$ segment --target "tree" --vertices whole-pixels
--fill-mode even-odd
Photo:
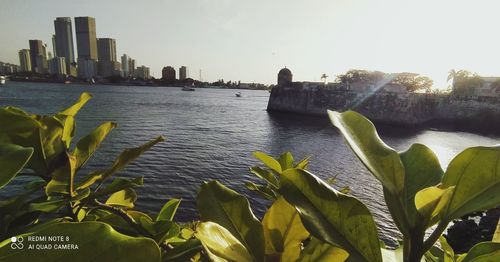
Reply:
[[[474,95],[476,89],[481,87],[484,83],[484,81],[478,74],[465,70],[458,70],[460,71],[451,70],[448,77],[448,81],[453,79],[453,87],[452,85],[453,90],[452,92],[457,95],[467,96],[468,95]]]
[[[427,92],[431,92],[431,88],[433,84],[433,80],[428,77],[419,75],[419,74],[414,73],[404,72],[403,73],[399,73],[392,81],[392,83],[398,84],[402,85],[406,87],[408,92],[413,92],[421,90],[425,90]]]

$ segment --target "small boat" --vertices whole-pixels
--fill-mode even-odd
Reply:
[[[70,84],[72,82],[68,80],[67,80],[63,82],[65,83],[63,84]]]
[[[237,98],[238,97],[242,97],[242,96],[241,92],[239,92],[235,94]]]
[[[0,85],[5,85],[6,81],[6,77],[2,75],[1,77],[0,75]]]
[[[182,89],[182,91],[195,91],[194,84],[194,83],[190,86],[184,86]]]

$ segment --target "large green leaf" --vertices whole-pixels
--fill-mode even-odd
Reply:
[[[177,210],[181,202],[181,199],[171,199],[164,205],[157,216],[156,221],[164,220],[168,220],[172,221]]]
[[[272,172],[268,171],[256,166],[257,167],[252,167],[251,166],[250,171],[258,177],[259,177],[265,180],[272,186],[277,189],[278,187],[279,189],[279,183],[277,179]]]
[[[198,239],[190,239],[185,242],[181,244],[176,246],[171,250],[163,257],[164,261],[173,262],[182,262],[189,261],[192,257],[203,249],[203,247]]]
[[[91,94],[87,92],[83,92],[80,96],[76,103],[58,113],[58,115],[64,115],[75,116],[78,112],[92,97],[92,95]]]
[[[442,187],[445,188],[455,186],[455,187],[448,205],[442,211],[443,218],[448,221],[476,211],[480,211],[496,207],[500,205],[500,166],[500,146],[494,147],[475,147],[466,149],[454,158],[450,163],[444,175],[442,182]]]
[[[96,171],[88,175],[82,182],[78,184],[77,188],[82,188],[87,187],[93,184],[94,182],[103,180],[113,175],[121,170],[130,163],[137,158],[143,153],[149,149],[156,144],[165,140],[162,136],[160,136],[138,147],[134,148],[126,149],[116,158],[111,167],[102,170]]]
[[[216,223],[210,222],[202,222],[197,225],[195,234],[196,238],[200,240],[203,244],[205,248],[215,255],[221,258],[226,259],[230,261],[247,262],[256,261],[263,261],[263,259],[259,260],[255,260],[244,245],[234,236],[227,229]]]
[[[349,252],[352,261],[361,261],[378,262],[382,261],[381,254],[376,225],[369,210],[362,202],[355,198],[341,193],[332,188],[320,179],[308,172],[300,169],[288,169],[282,174],[281,183],[281,191],[286,200],[297,208],[305,228],[314,236],[323,241],[342,248]]]
[[[76,157],[77,162],[76,166],[77,170],[81,168],[88,160],[99,146],[109,133],[113,129],[116,127],[116,124],[112,122],[106,122],[98,127],[89,134],[78,141],[74,150],[72,154]]]
[[[134,207],[134,204],[137,199],[137,195],[133,189],[131,188],[128,188],[121,190],[112,194],[107,200],[105,204],[109,205],[125,207],[126,208],[130,208],[130,209]]]
[[[46,194],[49,196],[56,194],[70,194],[72,197],[74,194],[74,181],[76,162],[76,158],[66,152],[60,160],[61,164],[52,174],[52,178],[46,187]]]
[[[295,208],[287,202],[283,197],[279,197],[267,211],[262,222],[264,230],[265,244],[265,249],[266,255],[271,255],[275,254],[280,257],[280,261],[296,261],[300,255],[302,243],[309,235],[309,234],[302,224],[300,217]]]
[[[22,235],[23,241],[23,249],[11,249],[12,242],[10,238],[0,243],[0,261],[39,261],[42,256],[55,262],[78,261],[160,261],[160,251],[158,246],[152,239],[139,237],[132,237],[118,233],[110,226],[106,224],[98,222],[84,222],[80,223],[61,223],[53,224],[35,232],[32,232]],[[45,242],[41,241],[30,241],[27,237],[31,235],[40,236],[63,236],[64,240],[62,241]],[[28,244],[45,244],[52,244],[54,248],[42,250],[28,249]],[[55,249],[55,244],[60,245],[64,244],[74,248],[76,244],[78,249],[68,250]]]
[[[299,259],[296,261],[301,262],[341,262],[346,261],[349,256],[349,253],[342,249],[323,242],[313,237],[309,243],[302,252]]]
[[[500,243],[488,242],[482,242],[477,244],[471,248],[465,257],[458,260],[461,262],[493,262],[500,261]]]
[[[347,111],[343,113],[328,111],[329,116],[332,122],[341,132],[351,148],[363,163],[388,191],[395,195],[401,195],[404,188],[405,174],[403,165],[397,152],[388,146],[380,139],[374,126],[370,121],[360,114],[353,111]]]
[[[293,155],[289,152],[285,152],[280,156],[279,160],[278,160],[281,166],[281,169],[284,170],[291,168],[294,168],[294,160]]]
[[[0,188],[4,187],[7,184],[19,173],[28,162],[33,153],[33,148],[25,148],[17,145],[9,144],[0,144]]]
[[[116,178],[108,185],[105,187],[93,193],[88,197],[92,198],[96,198],[108,195],[125,189],[130,188],[141,186],[145,183],[143,177],[138,177],[132,179]]]
[[[206,182],[202,185],[197,197],[197,206],[202,220],[215,222],[226,229],[243,244],[257,261],[263,261],[264,257],[264,242],[263,229],[261,224],[251,211],[248,200],[242,195],[228,188],[216,181]]]
[[[63,126],[63,131],[61,139],[65,144],[67,149],[70,147],[71,141],[75,134],[75,117],[78,112],[92,97],[89,93],[85,92],[80,95],[80,96],[77,102],[71,106],[57,114],[54,117],[60,121]]]
[[[7,107],[3,108],[0,108],[0,126],[2,127],[0,130],[0,134],[6,134],[11,135],[24,136],[31,133],[38,128],[42,128],[42,126],[39,122],[32,118],[32,116],[20,109],[13,107]]]
[[[262,152],[257,151],[253,153],[253,156],[259,160],[263,163],[269,168],[279,174],[283,173],[282,172],[281,164],[276,160],[272,157]]]

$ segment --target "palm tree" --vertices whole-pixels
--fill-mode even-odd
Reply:
[[[324,82],[324,84],[328,84],[327,83],[328,74],[327,76],[324,72],[321,77],[321,80],[325,81]]]
[[[453,69],[451,70],[450,70],[448,74],[447,81],[448,82],[456,77],[457,73],[457,71]]]

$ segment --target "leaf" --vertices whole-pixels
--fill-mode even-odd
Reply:
[[[281,183],[281,193],[289,203],[295,206],[300,215],[302,222],[307,230],[314,236],[323,241],[342,248],[349,252],[350,256],[353,261],[364,261],[377,262],[382,261],[376,225],[370,212],[366,206],[357,199],[348,195],[341,194],[320,179],[308,172],[300,169],[289,169],[282,174]]]
[[[400,195],[403,191],[405,178],[404,167],[397,152],[388,146],[380,139],[374,126],[370,121],[360,114],[353,111],[347,111],[343,113],[328,111],[329,117],[332,122],[341,132],[351,148],[362,162],[370,171],[382,184],[390,192],[395,195]]]
[[[202,221],[213,221],[226,229],[247,248],[249,253],[258,261],[263,261],[264,257],[264,242],[263,229],[261,224],[251,211],[248,200],[242,195],[228,188],[216,181],[205,182],[201,187],[197,197],[197,205],[200,215]]]
[[[342,249],[331,245],[327,243],[324,243],[317,239],[313,237],[309,243],[305,248],[301,254],[300,257],[297,261],[300,262],[331,262],[329,261],[341,262],[346,261],[349,256],[349,253]]]
[[[197,227],[195,234],[196,238],[200,240],[203,244],[205,248],[218,257],[232,261],[244,262],[249,261],[264,261],[262,260],[254,260],[252,256],[241,242],[226,229],[220,225],[216,223],[210,222],[200,222]]]
[[[269,168],[274,171],[280,174],[282,173],[282,169],[280,163],[272,157],[262,152],[257,151],[253,153],[253,156],[259,160]]]
[[[309,236],[309,232],[305,229],[295,208],[287,202],[283,197],[279,197],[266,212],[262,222],[264,230],[265,246],[265,251],[266,255],[278,253],[280,257],[280,261],[296,261],[300,255],[301,249],[301,243]]]
[[[500,243],[488,242],[481,242],[472,247],[464,258],[459,262],[487,262],[500,261]]]
[[[153,227],[155,232],[154,234],[154,238],[157,243],[168,243],[168,240],[178,236],[180,232],[180,227],[174,222],[167,220],[159,220],[161,221],[156,221],[153,223]]]
[[[77,170],[81,168],[88,160],[99,146],[109,133],[113,129],[116,127],[116,124],[112,122],[106,122],[98,127],[89,134],[77,142],[75,149],[72,153],[76,158],[77,162],[76,167]]]
[[[442,182],[442,187],[445,188],[455,186],[454,191],[448,204],[442,211],[442,215],[445,221],[451,221],[451,220],[476,211],[480,211],[496,207],[500,205],[500,174],[500,146],[494,147],[475,147],[466,149],[455,157],[450,163],[444,175]]]
[[[92,260],[107,261],[160,261],[160,251],[158,246],[152,239],[139,237],[132,237],[118,233],[110,226],[106,224],[98,222],[83,222],[79,223],[59,223],[50,225],[36,232],[32,231],[23,235],[24,249],[11,249],[11,237],[0,243],[0,261],[39,261],[41,257],[40,250],[26,248],[28,244],[43,244],[39,242],[30,242],[28,236],[32,235],[39,236],[60,236],[67,237],[68,241],[59,244],[77,245],[78,249],[71,250],[49,249],[43,250],[43,257],[48,258],[52,261],[59,262],[69,261],[80,262]]]
[[[0,130],[0,134],[4,134],[20,136],[25,136],[30,134],[38,128],[42,128],[42,126],[39,122],[34,119],[27,113],[20,109],[13,107],[7,107],[3,108],[0,108],[0,126],[2,127]]]
[[[0,144],[0,188],[1,188],[8,184],[24,167],[28,162],[33,153],[33,148],[25,148],[17,145],[9,144]]]
[[[439,161],[433,151],[426,146],[421,144],[414,144],[406,151],[399,154],[405,170],[405,184],[403,192],[403,204],[405,209],[403,214],[406,214],[409,223],[411,227],[410,231],[423,230],[427,229],[427,224],[430,218],[425,216],[422,218],[417,211],[415,204],[415,195],[421,190],[425,188],[439,184],[442,176],[444,172],[441,168]]]
[[[76,103],[58,113],[58,115],[64,115],[75,116],[78,112],[92,97],[92,95],[91,94],[87,92],[83,92],[80,96]]]
[[[88,197],[92,198],[96,198],[114,193],[124,189],[131,188],[139,186],[141,186],[144,184],[143,177],[136,177],[138,178],[130,179],[116,178],[108,185],[104,188],[99,190],[93,193]]]
[[[254,183],[247,181],[249,182],[245,182],[245,187],[250,190],[258,193],[266,199],[274,201],[277,197],[276,193],[267,185],[258,185]]]
[[[428,187],[418,192],[415,197],[415,205],[417,210],[427,221],[431,221],[435,222],[442,209],[448,204],[453,193],[454,187],[449,187],[445,189],[442,189],[438,187]]]
[[[279,183],[277,179],[272,172],[263,169],[259,167],[251,167],[250,169],[251,173],[255,174],[258,177],[265,180],[276,189],[279,188]]]
[[[47,185],[45,191],[48,197],[59,193],[62,194],[68,194],[74,197],[74,181],[76,161],[75,157],[67,153],[66,152],[61,160],[62,165],[55,170],[52,174],[52,178]]]
[[[306,169],[309,163],[310,157],[309,155],[308,157],[307,157],[303,159],[298,163],[295,166],[295,168],[302,169]]]
[[[401,246],[400,245],[397,249],[393,250],[391,250],[384,248],[381,249],[384,262],[402,262],[404,261],[403,256],[403,247]]]
[[[54,212],[58,210],[65,205],[69,203],[74,201],[78,201],[90,195],[90,191],[91,190],[87,189],[81,192],[75,196],[70,198],[67,197],[63,198],[58,198],[45,201],[41,202],[34,202],[29,204],[29,210],[32,211],[50,212]]]
[[[190,261],[190,257],[191,258],[196,254],[200,252],[203,248],[200,241],[197,239],[190,239],[185,242],[175,247],[167,252],[164,258],[164,261],[175,262],[181,262]]]
[[[110,205],[116,206],[120,206],[131,209],[134,207],[134,203],[137,199],[137,195],[133,189],[131,188],[127,188],[122,190],[121,190],[112,194],[107,200],[105,204]]]
[[[500,218],[499,220],[492,238],[492,242],[495,242],[500,243]]]
[[[77,188],[83,188],[92,185],[94,182],[103,180],[109,177],[123,169],[126,166],[141,155],[143,153],[148,150],[153,146],[158,143],[164,141],[164,137],[160,136],[155,139],[148,142],[138,147],[129,149],[125,149],[115,160],[110,168],[102,170],[97,171],[90,174],[79,184]]]
[[[285,152],[287,153],[284,153],[280,156],[279,161],[282,170],[285,170],[290,168],[294,168],[294,159],[291,153],[289,152]]]
[[[163,206],[158,215],[156,219],[156,221],[163,220],[168,220],[172,221],[177,210],[181,202],[181,199],[171,199]]]

